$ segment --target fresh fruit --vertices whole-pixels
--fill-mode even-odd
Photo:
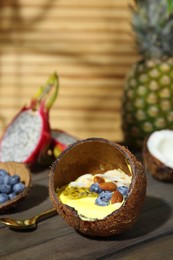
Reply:
[[[169,130],[166,129],[162,130],[156,131],[149,135],[146,139],[143,146],[143,158],[144,164],[146,169],[152,176],[161,181],[169,182],[173,182],[173,161],[172,157],[173,151],[173,130]]]
[[[3,176],[0,176],[0,185],[4,183],[4,181]]]
[[[99,197],[102,201],[109,202],[112,196],[112,192],[108,191],[102,191],[99,195]]]
[[[26,188],[24,183],[20,182],[20,176],[16,174],[10,176],[8,172],[1,169],[0,168],[0,172],[2,172],[2,175],[0,175],[0,203],[3,203],[9,200],[14,198]]]
[[[101,189],[99,184],[98,183],[94,183],[90,186],[90,190],[91,192],[100,193],[102,192],[102,189]]]
[[[2,203],[0,203],[0,214],[3,213],[4,213],[17,206],[20,201],[24,199],[28,194],[29,193],[32,182],[32,176],[29,168],[26,164],[18,162],[0,162],[0,173],[2,168],[4,170],[6,171],[5,175],[7,175],[10,177],[10,181],[13,175],[18,175],[20,180],[19,182],[22,182],[25,186],[24,190],[21,192],[17,194],[13,192],[13,187],[14,185],[9,183],[10,187],[11,186],[11,192],[5,195],[8,195],[8,200]],[[3,180],[2,183],[3,185]]]
[[[7,174],[3,176],[3,180],[4,184],[10,184],[10,176]]]
[[[95,200],[95,204],[99,206],[108,206],[110,202],[108,201],[103,200],[100,196]]]
[[[13,193],[14,191],[17,195],[18,194],[24,190],[25,186],[23,183],[20,182],[15,184],[14,185],[12,189],[13,189]]]
[[[126,196],[128,194],[128,190],[129,190],[127,186],[120,186],[116,189],[124,196]]]
[[[88,189],[89,188],[83,187],[73,187],[73,186],[71,187],[67,186],[64,191],[64,195],[71,199],[78,199],[88,197],[96,197],[96,194],[95,194]],[[59,193],[61,191],[60,189]]]
[[[2,193],[6,193],[6,194],[10,193],[11,189],[11,185],[7,184],[2,184],[0,187],[0,192]]]
[[[77,141],[77,139],[71,135],[61,130],[57,129],[51,129],[51,138],[52,140],[51,145],[42,150],[39,155],[38,160],[37,160],[39,164],[44,165],[51,165],[64,149],[65,149],[71,144]]]
[[[11,200],[15,198],[16,198],[17,194],[14,192],[13,192],[9,194],[8,195],[10,199]]]
[[[6,170],[2,169],[0,169],[0,176],[8,175],[8,172]]]
[[[77,138],[61,130],[56,129],[52,129],[51,132],[51,134],[53,142],[53,153],[56,159],[58,157],[61,152],[71,144],[77,141]]]
[[[9,200],[9,196],[5,193],[0,193],[0,204],[5,202]]]
[[[132,26],[136,36],[137,47],[142,57],[133,67],[127,78],[124,91],[122,109],[122,127],[124,134],[126,146],[142,149],[144,138],[154,131],[167,128],[169,129],[173,129],[173,104],[172,100],[173,92],[173,72],[173,50],[172,46],[173,36],[173,32],[172,28],[173,18],[172,14],[169,14],[167,10],[167,1],[163,0],[154,0],[150,1],[146,0],[138,0],[132,8]]]
[[[58,88],[58,78],[56,74],[52,74],[48,80],[45,85],[40,88],[35,96],[31,101],[30,106],[22,108],[22,109],[7,127],[0,141],[0,161],[4,162],[9,161],[23,162],[29,165],[33,165],[36,161],[41,151],[44,150],[51,144],[52,140],[50,132],[49,117],[49,113],[50,109],[54,102],[57,96]]]
[[[20,182],[20,176],[19,176],[15,174],[12,176],[10,176],[10,184],[13,185],[19,182]]]

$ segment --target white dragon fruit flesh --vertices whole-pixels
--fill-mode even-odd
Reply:
[[[51,145],[52,141],[50,126],[49,121],[49,113],[50,109],[54,102],[57,96],[58,90],[58,78],[56,74],[52,74],[45,85],[41,87],[35,97],[31,101],[30,106],[22,108],[20,112],[16,115],[12,121],[7,127],[4,132],[0,141],[0,161],[3,162],[10,161],[23,162],[29,165],[33,165],[37,160],[37,158],[41,152]],[[48,96],[53,89],[53,93],[49,98]]]
[[[64,149],[68,147],[68,145],[69,145],[77,141],[77,138],[61,130],[53,129],[51,130],[51,134],[53,141],[53,153],[56,159],[57,157]]]

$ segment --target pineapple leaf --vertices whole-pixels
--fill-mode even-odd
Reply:
[[[167,0],[167,6],[169,15],[173,10],[173,0]]]
[[[146,58],[155,58],[168,57],[173,56],[173,47],[172,49],[173,36],[173,0],[135,0],[136,6],[131,7],[132,14],[132,19],[131,23],[134,30],[136,34],[136,42],[139,53],[143,55]],[[168,5],[169,7],[169,12],[172,12],[168,14]]]

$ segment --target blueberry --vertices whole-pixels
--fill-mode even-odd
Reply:
[[[16,175],[10,176],[10,184],[13,185],[20,182],[20,176],[19,176],[15,174]]]
[[[4,184],[0,185],[0,192],[2,193],[6,193],[6,194],[10,193],[11,189],[11,185],[7,184]]]
[[[13,199],[18,195],[14,192],[13,192],[9,194],[8,195],[10,199]]]
[[[126,196],[128,193],[128,189],[129,191],[128,187],[124,186],[120,186],[116,189],[124,196]]]
[[[9,196],[5,193],[0,193],[0,203],[3,203],[9,200]]]
[[[112,192],[108,191],[102,191],[99,195],[100,199],[105,202],[109,202],[112,196]]]
[[[25,185],[23,183],[19,182],[20,183],[16,183],[13,187],[13,191],[18,194],[19,193],[23,191],[25,187]]]
[[[0,175],[0,185],[3,184],[4,184],[4,177]]]
[[[6,170],[2,169],[0,169],[0,176],[4,176],[9,174],[8,173]]]
[[[99,185],[98,183],[94,183],[90,186],[90,190],[91,192],[100,193],[102,192],[102,190]]]
[[[11,179],[10,175],[6,175],[2,178],[4,178],[4,184],[10,184],[10,177]]]
[[[105,206],[109,205],[109,201],[104,201],[99,197],[95,200],[95,204],[99,206]]]

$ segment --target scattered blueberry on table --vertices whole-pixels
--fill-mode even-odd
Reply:
[[[8,201],[9,200],[13,199],[20,193],[25,189],[25,185],[22,181],[21,183],[20,176],[16,174],[15,174],[11,176],[10,175],[6,170],[2,169],[0,169],[0,204]]]

